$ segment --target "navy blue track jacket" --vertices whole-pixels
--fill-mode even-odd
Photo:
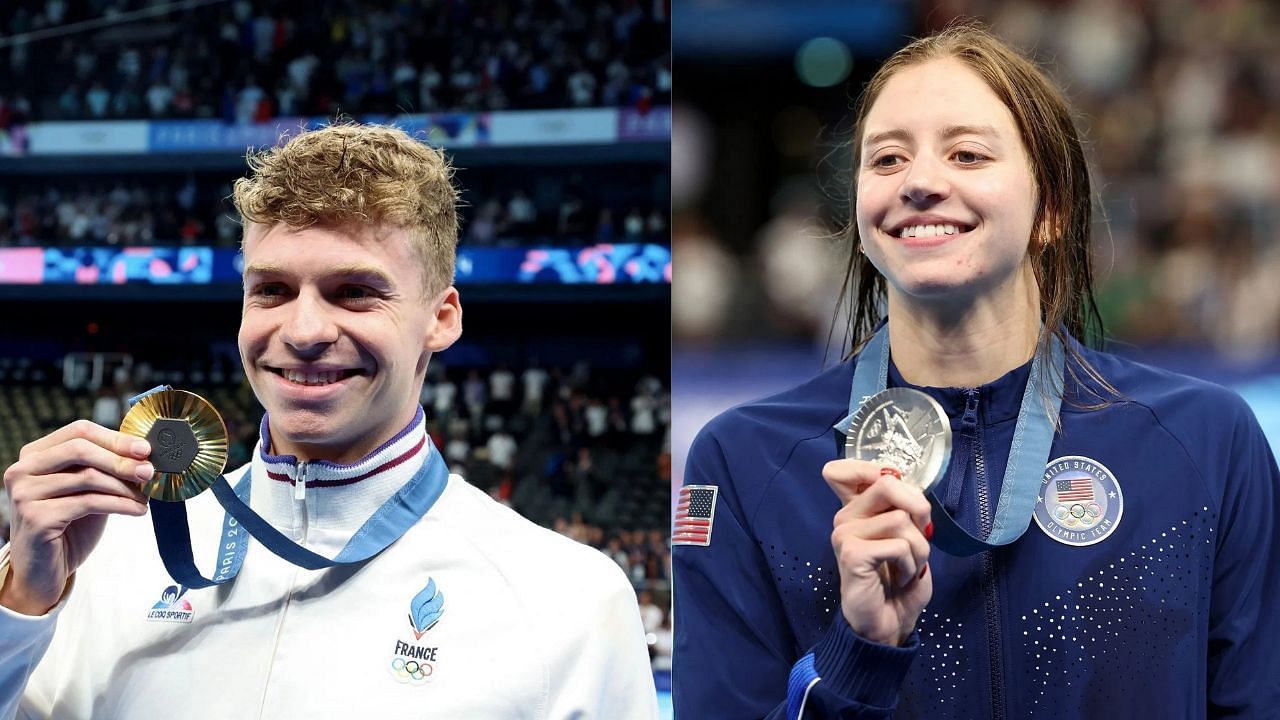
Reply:
[[[840,611],[839,577],[831,544],[832,520],[841,505],[820,474],[823,464],[838,457],[832,426],[846,415],[854,361],[845,362],[795,389],[724,412],[701,430],[690,451],[684,483],[719,487],[709,545],[674,547],[674,700],[677,720],[775,718],[819,718],[1019,719],[1024,718],[1277,718],[1280,709],[1280,471],[1256,420],[1242,399],[1227,389],[1076,346],[1121,395],[1101,410],[1078,407],[1099,402],[1070,358],[1061,421],[1049,459],[1073,458],[1045,472],[1063,498],[1073,491],[1107,506],[1103,539],[1087,544],[1062,542],[1034,518],[1022,538],[1000,549],[961,559],[932,548],[933,595],[904,648],[866,642],[851,632]],[[980,533],[989,531],[1030,363],[980,388],[921,388],[940,402],[950,417],[954,444],[951,464],[937,494],[963,526]],[[1070,465],[1107,475],[1112,482],[1071,486]],[[891,366],[888,386],[909,386]]]

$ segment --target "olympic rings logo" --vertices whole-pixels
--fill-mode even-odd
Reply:
[[[1056,520],[1069,527],[1081,525],[1087,528],[1095,524],[1102,513],[1102,509],[1098,502],[1090,502],[1086,504],[1074,503],[1069,506],[1064,504],[1057,505],[1054,514]]]
[[[391,662],[391,672],[400,682],[422,682],[428,679],[434,671],[432,664],[415,660],[407,660],[401,657],[394,657]]]

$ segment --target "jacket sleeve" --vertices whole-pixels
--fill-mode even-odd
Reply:
[[[1251,412],[1241,401],[1223,477],[1224,489],[1219,519],[1212,594],[1210,601],[1207,693],[1210,718],[1270,718],[1280,704],[1280,612],[1275,603],[1280,594],[1280,472],[1267,441]]]
[[[9,720],[16,718],[49,718],[50,699],[31,681],[32,675],[50,647],[59,615],[70,593],[70,585],[59,603],[44,616],[36,617],[24,615],[0,606],[0,719]],[[0,552],[0,584],[7,577],[9,570],[9,551],[6,545]]]
[[[580,718],[584,720],[658,720],[657,694],[635,592],[618,566],[602,554],[592,550],[595,570],[590,576],[579,577],[579,594],[585,602],[572,608],[557,608],[565,612],[565,620],[574,630],[566,635],[572,643],[567,652],[570,667],[562,668],[552,689],[545,718]]]
[[[706,718],[835,719],[888,718],[896,707],[898,690],[917,651],[918,639],[913,635],[906,647],[896,648],[865,641],[854,634],[838,613],[826,635],[812,648],[798,648],[765,557],[751,531],[723,449],[712,430],[704,428],[692,446],[686,467],[685,484],[718,486],[709,545],[678,545],[673,546],[675,651],[673,657],[673,701],[677,720]]]

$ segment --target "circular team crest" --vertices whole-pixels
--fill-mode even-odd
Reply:
[[[1035,521],[1048,536],[1059,542],[1074,546],[1092,545],[1105,539],[1117,528],[1123,513],[1123,495],[1114,475],[1100,463],[1084,456],[1064,456],[1051,461],[1046,466],[1034,514]]]

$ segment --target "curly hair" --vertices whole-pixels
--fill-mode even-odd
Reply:
[[[398,128],[377,125],[337,124],[297,135],[284,145],[247,155],[250,175],[234,182],[233,200],[247,232],[250,223],[272,226],[281,223],[298,230],[318,225],[330,228],[358,225],[382,225],[406,230],[424,265],[424,288],[429,296],[453,283],[458,229],[456,205],[459,195],[452,182],[453,169],[439,150],[415,140]]]

